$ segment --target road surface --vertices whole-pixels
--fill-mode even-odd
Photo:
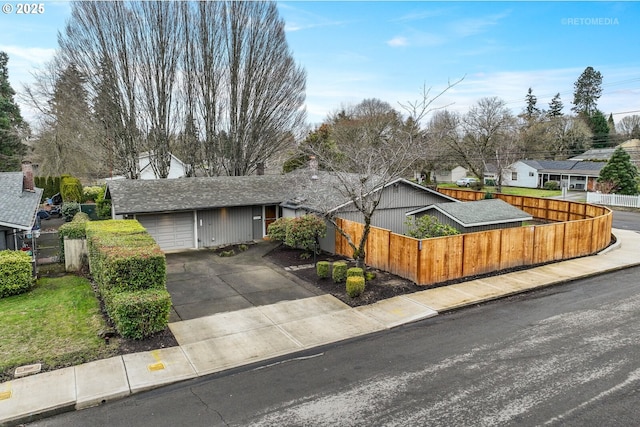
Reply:
[[[265,364],[177,384],[91,409],[61,415],[32,424],[36,426],[312,426],[532,426],[536,425],[567,426],[637,425],[640,415],[640,295],[639,268],[633,268],[455,311],[393,330],[281,359]]]

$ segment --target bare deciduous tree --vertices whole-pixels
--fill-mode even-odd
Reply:
[[[367,99],[356,105],[333,114],[328,119],[330,143],[313,145],[309,147],[317,157],[317,161],[329,171],[334,180],[333,189],[347,199],[359,214],[364,225],[364,231],[358,241],[336,223],[335,205],[327,204],[323,212],[326,217],[346,240],[353,251],[353,256],[359,266],[364,266],[366,243],[369,235],[373,217],[380,204],[384,188],[394,180],[404,176],[420,159],[426,151],[426,140],[418,125],[425,116],[436,109],[433,104],[441,95],[458,82],[455,82],[433,97],[429,96],[429,90],[423,90],[422,100],[402,106],[409,114],[407,119],[385,102],[375,99]]]

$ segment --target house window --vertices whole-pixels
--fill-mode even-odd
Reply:
[[[578,181],[585,181],[586,179],[586,177],[584,176],[577,176],[576,179]]]
[[[518,177],[518,173],[516,172],[512,172],[511,180],[516,181],[517,181]]]
[[[534,177],[534,172],[530,171],[529,173],[529,177]]]

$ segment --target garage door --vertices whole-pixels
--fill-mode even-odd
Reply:
[[[148,215],[138,215],[136,218],[147,230],[163,250],[172,250],[194,248],[194,221],[192,212],[186,212],[184,213]]]

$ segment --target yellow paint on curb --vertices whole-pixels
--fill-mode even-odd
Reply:
[[[154,350],[150,352],[151,356],[158,362],[151,364],[148,365],[148,370],[152,372],[155,371],[164,370],[165,366],[163,362],[161,361],[160,352],[159,350]]]
[[[152,372],[155,371],[157,371],[165,369],[165,367],[163,363],[161,362],[156,362],[158,363],[150,364],[148,366],[148,370]]]
[[[11,382],[7,382],[5,385],[7,389],[8,390],[0,391],[0,401],[9,399],[12,397]]]

